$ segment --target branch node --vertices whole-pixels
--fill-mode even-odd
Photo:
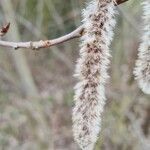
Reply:
[[[18,45],[16,45],[12,48],[14,48],[14,50],[18,50],[19,49]]]
[[[51,44],[49,40],[45,41],[41,41],[44,42],[44,47],[46,48],[50,47]]]
[[[30,41],[30,48],[33,50],[35,50],[35,46],[34,48],[33,43],[34,42]]]

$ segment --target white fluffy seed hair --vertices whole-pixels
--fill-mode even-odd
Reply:
[[[79,79],[79,83],[75,86],[75,97],[74,95],[75,106],[73,110],[73,114],[72,118],[73,122],[73,131],[75,140],[78,144],[82,150],[93,150],[99,134],[101,123],[101,114],[102,114],[106,98],[105,97],[105,90],[104,88],[106,80],[109,77],[107,73],[107,69],[110,62],[109,61],[110,54],[109,51],[109,47],[113,37],[113,32],[112,30],[115,25],[115,18],[114,20],[115,11],[114,0],[93,0],[92,2],[88,3],[86,8],[83,12],[83,23],[85,31],[84,35],[82,36],[81,41],[80,57],[78,60],[76,68],[75,76]]]
[[[138,82],[138,84],[142,91],[147,94],[150,94],[150,0],[144,0],[143,4],[142,2],[143,8],[143,13],[144,29],[142,34],[143,34],[141,39],[141,43],[138,50],[138,58],[136,62],[136,65],[134,71],[135,78]]]

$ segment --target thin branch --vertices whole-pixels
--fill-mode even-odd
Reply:
[[[39,41],[31,42],[33,41],[25,42],[14,42],[4,41],[0,40],[0,46],[13,48],[16,49],[23,48],[37,50],[43,48],[47,48],[52,46],[57,45],[64,42],[68,41],[72,39],[81,37],[84,33],[84,28],[82,24],[81,26],[77,28],[77,29],[70,33],[58,38],[50,40],[42,41],[44,40]],[[2,28],[0,31],[0,36],[2,36],[6,34],[9,28],[8,24],[7,26]],[[118,5],[127,1],[129,0],[117,0],[116,3],[116,5]],[[7,29],[5,33],[3,33],[3,28],[5,32],[5,28],[6,28]],[[7,27],[8,25],[8,29]]]

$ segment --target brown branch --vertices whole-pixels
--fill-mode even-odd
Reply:
[[[68,41],[72,39],[81,37],[83,35],[84,31],[83,25],[81,25],[81,26],[77,28],[77,29],[70,33],[58,38],[50,40],[42,41],[43,40],[39,41],[31,42],[33,41],[25,42],[14,42],[4,41],[0,40],[0,46],[6,47],[10,47],[16,49],[23,48],[37,50],[41,48],[46,48],[50,47],[54,45],[57,45],[64,42]],[[9,27],[10,24],[6,25],[8,26],[2,28],[0,31],[0,36],[1,36],[5,35],[7,32],[8,31]],[[127,1],[129,0],[116,0],[116,5],[118,5]],[[4,29],[5,32],[3,34],[3,30]],[[3,35],[1,35],[1,33],[2,31]]]
[[[119,5],[129,0],[116,0],[117,5]]]

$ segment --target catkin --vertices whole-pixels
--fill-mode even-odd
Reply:
[[[136,65],[134,71],[135,78],[137,81],[139,86],[144,93],[149,94],[150,94],[150,0],[146,0],[142,3],[143,7],[143,14],[144,28],[142,34],[141,42],[138,51],[138,58],[136,62]]]
[[[94,0],[88,3],[86,8],[83,12],[83,16],[84,34],[81,39],[80,54],[80,58],[78,59],[75,74],[79,81],[75,87],[75,97],[74,95],[75,106],[73,110],[73,114],[72,118],[73,122],[73,131],[75,140],[78,144],[82,150],[92,150],[97,140],[100,129],[101,123],[101,117],[103,110],[106,98],[105,97],[105,83],[108,77],[107,70],[110,62],[109,59],[110,55],[109,50],[110,43],[113,37],[113,32],[112,30],[115,25],[115,21],[114,17],[115,11],[114,0]]]

